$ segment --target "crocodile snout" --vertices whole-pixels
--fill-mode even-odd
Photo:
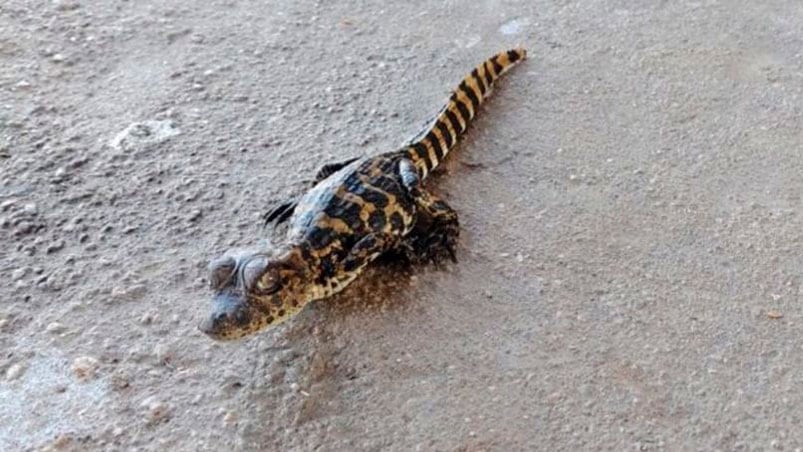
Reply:
[[[242,336],[238,332],[251,322],[251,317],[242,297],[235,294],[227,293],[221,293],[215,296],[213,303],[213,308],[208,318],[203,321],[199,324],[199,328],[202,332],[215,339],[221,340],[234,339]]]

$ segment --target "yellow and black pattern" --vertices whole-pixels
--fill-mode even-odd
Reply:
[[[494,82],[503,74],[518,62],[526,58],[526,50],[521,47],[507,51],[498,53],[478,66],[465,77],[451,95],[447,104],[435,120],[429,131],[423,138],[409,146],[406,151],[416,167],[421,177],[425,177],[430,172],[441,162],[474,117],[483,101],[491,92]]]
[[[280,323],[299,311],[309,302],[328,297],[342,290],[358,276],[364,268],[382,254],[391,253],[412,262],[437,262],[447,257],[456,262],[455,248],[459,234],[458,214],[444,201],[425,190],[423,180],[444,158],[477,113],[482,102],[490,93],[495,81],[512,66],[526,57],[526,51],[520,48],[499,53],[475,68],[454,90],[447,104],[421,139],[398,151],[326,165],[317,173],[314,186],[297,200],[282,203],[265,215],[266,223],[289,223],[286,240],[279,249],[225,255],[209,263],[210,283],[215,294],[213,312],[199,328],[215,339],[235,339]]]

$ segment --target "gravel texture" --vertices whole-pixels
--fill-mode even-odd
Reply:
[[[803,3],[797,0],[408,2],[243,1],[5,0],[0,3],[0,374],[0,450],[179,450],[454,450],[801,450],[803,446],[802,250],[803,130]],[[208,310],[205,263],[231,246],[252,246],[268,238],[258,219],[272,203],[300,192],[321,164],[397,148],[436,113],[459,78],[493,52],[524,43],[531,58],[504,78],[440,176],[429,183],[460,212],[463,231],[456,265],[407,271],[380,266],[332,301],[314,304],[289,323],[242,342],[213,343],[195,329]]]

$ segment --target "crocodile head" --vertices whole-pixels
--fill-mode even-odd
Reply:
[[[208,268],[211,287],[214,292],[212,312],[199,326],[200,330],[214,339],[221,340],[237,339],[254,333],[267,327],[280,323],[302,308],[307,301],[303,284],[306,268],[297,252],[291,250],[275,256],[257,252],[247,252],[236,254],[227,254],[210,262]]]

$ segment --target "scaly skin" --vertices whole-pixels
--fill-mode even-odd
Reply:
[[[318,173],[316,184],[298,200],[286,203],[266,214],[266,222],[290,221],[287,237],[280,249],[263,252],[230,253],[210,262],[210,282],[215,293],[213,312],[199,328],[213,338],[221,340],[239,338],[280,323],[297,313],[309,302],[328,297],[342,290],[381,254],[391,252],[400,253],[412,261],[437,261],[445,257],[455,258],[454,248],[459,232],[457,214],[443,201],[426,191],[422,185],[423,180],[441,162],[474,117],[498,77],[526,56],[526,50],[519,48],[497,54],[481,64],[462,80],[432,125],[421,138],[400,150],[326,166]]]

